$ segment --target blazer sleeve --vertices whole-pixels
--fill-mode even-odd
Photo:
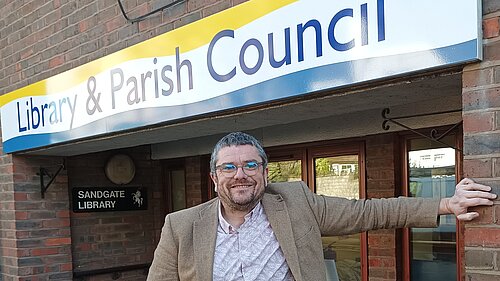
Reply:
[[[303,184],[302,189],[313,212],[323,235],[343,235],[357,233],[370,230],[409,227],[434,227],[438,226],[438,213],[440,198],[414,198],[406,197],[379,199],[372,199],[350,200],[349,199],[319,195],[313,193]]]
[[[161,237],[157,247],[154,253],[153,261],[148,274],[147,281],[170,281],[179,280],[178,269],[178,250],[175,241],[173,233],[170,218],[168,214],[165,219],[164,225],[162,229]]]

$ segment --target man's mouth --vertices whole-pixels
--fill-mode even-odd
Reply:
[[[232,185],[231,188],[234,189],[244,189],[251,188],[252,186],[252,184],[235,184],[237,185]]]

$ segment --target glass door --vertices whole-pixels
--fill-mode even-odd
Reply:
[[[407,234],[409,254],[408,260],[410,280],[414,281],[447,280],[457,280],[457,270],[456,219],[452,214],[445,216],[440,216],[440,226],[436,228],[412,228],[407,230]],[[455,150],[425,139],[409,139],[407,153],[408,177],[408,196],[413,197],[436,198],[450,197],[454,194],[456,179],[455,165],[456,161]],[[455,137],[451,136],[443,140],[453,143]]]
[[[364,143],[355,143],[347,145],[312,146],[290,149],[284,148],[276,150],[269,149],[269,182],[278,182],[302,180],[307,183],[311,190],[321,195],[342,197],[350,199],[365,198]],[[367,280],[368,276],[367,267],[367,233],[349,235],[333,237],[322,237],[325,262],[327,270],[327,280],[355,281],[360,280]]]
[[[357,153],[348,155],[319,157],[313,157],[315,190],[317,194],[329,196],[342,197],[350,199],[360,199],[360,174],[359,157]],[[328,269],[328,263],[335,262],[338,279],[343,281],[354,280],[362,280],[362,234],[351,234],[353,235],[335,236],[326,236],[322,237],[325,261]]]
[[[287,149],[276,151],[270,150],[269,156],[268,171],[268,179],[270,183],[276,182],[307,181],[306,176],[307,175],[305,161],[306,150],[298,149],[295,150]]]

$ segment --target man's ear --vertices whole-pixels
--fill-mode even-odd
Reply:
[[[217,192],[217,177],[215,173],[210,173],[210,176],[214,184],[214,191]]]
[[[266,188],[268,184],[268,167],[266,167],[264,174],[264,182]]]

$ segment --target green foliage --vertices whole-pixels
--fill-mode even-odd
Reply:
[[[289,161],[273,162],[268,164],[269,172],[268,178],[270,182],[284,182],[294,180],[301,180],[301,160],[296,160],[294,161]]]

